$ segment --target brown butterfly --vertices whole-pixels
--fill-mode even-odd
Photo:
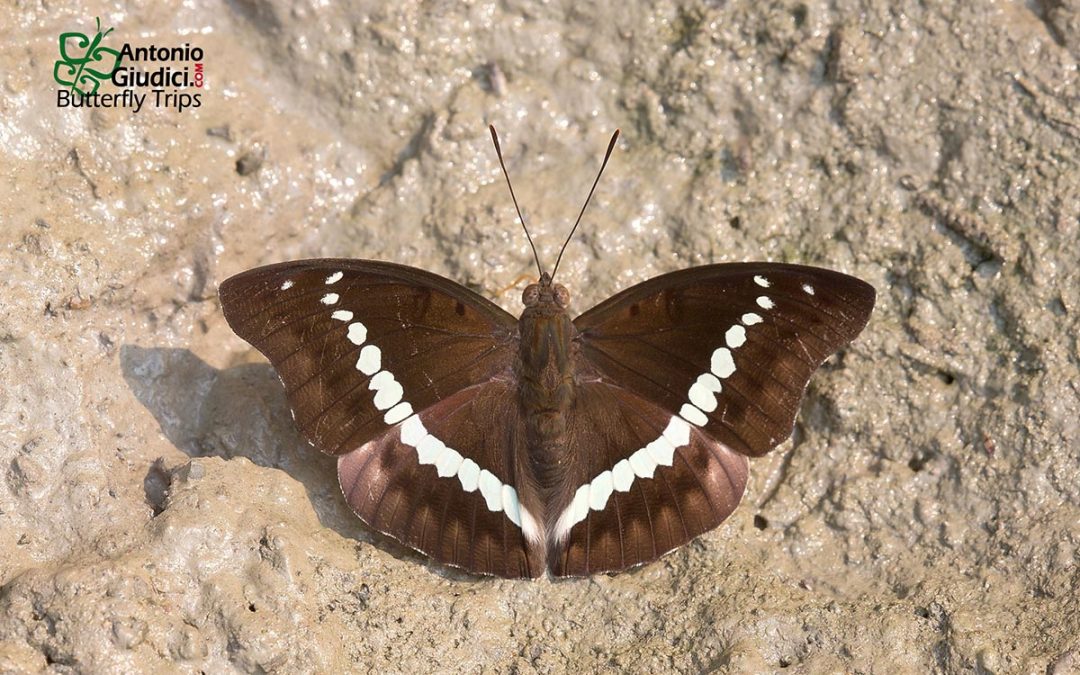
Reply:
[[[298,428],[315,448],[338,457],[339,481],[348,504],[365,523],[438,561],[479,574],[507,577],[574,576],[621,570],[654,560],[720,524],[739,504],[748,476],[747,457],[763,455],[788,437],[809,378],[827,357],[856,338],[867,322],[876,300],[873,287],[853,277],[824,269],[768,262],[708,265],[665,274],[624,290],[572,320],[567,311],[569,291],[541,268],[539,281],[525,288],[520,319],[463,286],[423,270],[385,262],[337,259],[288,262],[250,270],[226,280],[219,289],[224,314],[234,331],[266,355],[282,378]],[[619,135],[614,133],[590,197]],[[495,128],[490,129],[502,164]]]

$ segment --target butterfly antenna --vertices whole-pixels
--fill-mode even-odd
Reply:
[[[552,273],[552,280],[554,278],[565,249],[572,238],[592,197],[596,187],[610,157],[621,131],[617,129],[612,136],[599,171],[572,229],[561,249]]]
[[[535,246],[526,226],[515,196],[512,186],[503,158],[496,130],[493,125],[489,125],[489,128],[499,161],[505,178],[516,210],[523,229],[530,245],[540,276],[543,277],[544,273]]]

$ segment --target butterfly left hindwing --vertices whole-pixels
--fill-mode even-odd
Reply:
[[[550,558],[554,574],[572,576],[623,569],[655,558],[719,524],[736,506],[746,482],[746,456],[761,456],[788,437],[809,378],[828,356],[851,341],[864,328],[874,304],[874,288],[853,277],[822,269],[783,264],[753,263],[704,266],[660,276],[621,292],[576,318],[581,363],[578,378],[586,383],[568,416],[569,433],[576,446],[590,448],[590,462],[571,497],[564,497]]]
[[[338,471],[341,488],[352,510],[368,524],[441,563],[483,574],[514,578],[535,578],[545,571],[545,553],[533,505],[526,505],[518,492],[523,476],[518,460],[526,456],[524,424],[518,411],[516,392],[508,380],[496,380],[464,389],[415,415],[395,429],[339,458]]]
[[[729,449],[679,417],[621,388],[593,380],[581,384],[575,406],[568,416],[568,445],[589,450],[582,463],[579,485],[558,517],[549,549],[550,567],[555,576],[583,576],[600,572],[618,571],[655,559],[711,529],[727,518],[740,502],[748,476],[747,458]]]

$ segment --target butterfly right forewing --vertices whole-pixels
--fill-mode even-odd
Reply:
[[[475,573],[512,577],[535,577],[544,570],[543,547],[528,542],[541,538],[530,508],[518,495],[519,461],[526,452],[513,375],[518,340],[516,320],[498,307],[465,288],[428,272],[386,263],[352,260],[311,260],[254,269],[224,281],[219,294],[231,328],[269,358],[281,378],[299,430],[316,448],[339,457],[338,474],[343,493],[354,512],[372,527],[440,561]]]
[[[516,320],[494,304],[467,289],[431,273],[394,264],[359,260],[309,260],[261,267],[229,278],[221,284],[220,295],[225,316],[233,330],[267,356],[282,380],[299,430],[316,448],[335,456],[353,450],[409,416],[467,387],[510,373],[516,353]]]

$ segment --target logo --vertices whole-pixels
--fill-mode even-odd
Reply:
[[[114,29],[102,30],[99,18],[93,38],[81,32],[64,32],[59,37],[60,59],[54,63],[53,78],[62,88],[57,90],[57,106],[64,108],[129,108],[136,114],[148,103],[157,108],[169,108],[179,112],[203,105],[200,90],[206,85],[202,49],[187,42],[177,46],[135,45],[127,41],[118,49],[105,45],[104,40]],[[99,91],[104,84],[115,91]]]
[[[120,66],[121,56],[120,51],[101,45],[102,41],[112,30],[101,31],[100,18],[96,20],[97,31],[92,41],[84,34],[76,32],[62,33],[59,38],[60,59],[55,62],[53,75],[56,82],[70,88],[70,92],[80,96],[96,93],[102,81],[109,80]]]

